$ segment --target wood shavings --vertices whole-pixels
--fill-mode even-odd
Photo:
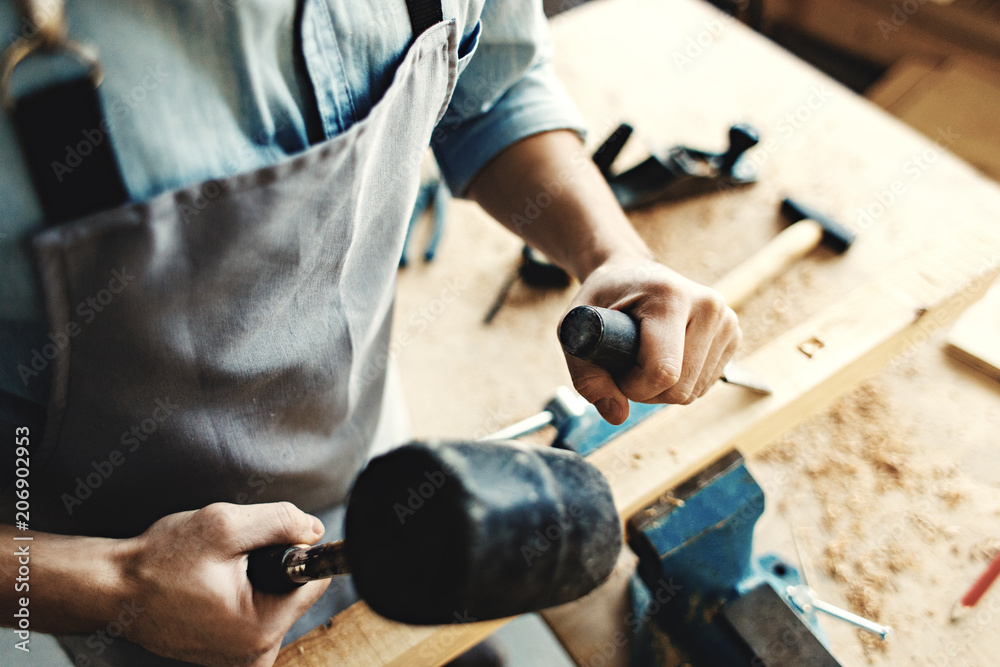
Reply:
[[[970,551],[970,559],[984,563],[991,561],[1000,549],[1000,539],[992,538],[986,538],[974,544]]]
[[[827,590],[832,602],[871,620],[896,625],[904,620],[887,614],[889,599],[902,593],[895,581],[919,576],[926,566],[927,552],[940,553],[939,542],[956,556],[968,554],[970,559],[983,560],[1000,548],[1000,539],[987,543],[977,552],[967,550],[971,535],[956,529],[952,521],[940,521],[940,513],[959,507],[968,498],[967,481],[954,461],[928,460],[907,424],[902,423],[879,380],[868,382],[778,441],[756,458],[785,471],[784,478],[802,479],[801,492],[817,503],[822,554],[818,560],[820,572],[831,580]],[[872,664],[888,660],[891,647],[874,635],[860,630],[856,635],[861,654]],[[782,502],[778,510],[797,512],[798,501]]]

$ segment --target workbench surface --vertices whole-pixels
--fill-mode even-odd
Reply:
[[[645,157],[649,146],[685,145],[710,150],[724,150],[729,124],[749,121],[761,133],[762,143],[746,156],[759,166],[761,182],[751,187],[648,208],[629,217],[664,263],[708,285],[760,248],[784,226],[777,213],[781,196],[792,196],[852,226],[862,237],[844,257],[816,250],[740,311],[746,354],[909,256],[914,250],[962,225],[995,226],[1000,218],[1000,188],[946,151],[954,133],[942,126],[935,144],[763,38],[696,0],[599,0],[553,19],[559,75],[580,107],[589,128],[588,147],[593,149],[623,120],[637,129],[618,162],[620,168]],[[810,583],[824,599],[895,626],[897,634],[884,645],[837,621],[821,621],[842,664],[987,665],[1000,653],[1000,586],[958,625],[948,622],[950,608],[985,566],[985,558],[1000,545],[1000,386],[945,356],[941,332],[823,414],[811,419],[749,464],[767,494],[768,512],[759,529],[761,539],[794,560],[793,527],[801,547]],[[438,259],[429,265],[416,261],[400,272],[393,351],[400,367],[416,436],[477,438],[541,409],[557,385],[570,383],[554,331],[576,287],[540,293],[517,284],[491,327],[481,318],[519,259],[521,243],[470,203],[453,202]],[[410,248],[422,247],[421,228]]]

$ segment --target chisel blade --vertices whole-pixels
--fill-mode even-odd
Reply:
[[[761,394],[768,395],[772,393],[771,387],[755,373],[735,363],[729,362],[724,368],[721,379],[725,382],[738,385],[744,387]]]

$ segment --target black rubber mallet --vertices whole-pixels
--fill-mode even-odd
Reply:
[[[587,594],[611,574],[622,546],[622,528],[607,481],[596,468],[574,453],[511,442],[414,442],[371,460],[355,481],[348,500],[344,541],[310,547],[274,546],[251,552],[247,574],[258,591],[285,593],[310,580],[350,573],[358,593],[375,612],[393,620],[413,624],[436,624],[487,620],[522,614],[569,602]]]

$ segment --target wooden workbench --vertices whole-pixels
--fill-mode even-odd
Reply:
[[[750,154],[760,169],[760,183],[750,188],[647,209],[630,216],[662,261],[691,277],[709,284],[767,242],[783,227],[777,212],[781,196],[792,195],[855,227],[863,236],[845,257],[816,251],[740,312],[749,352],[900,262],[929,239],[964,225],[994,226],[1000,215],[1000,189],[939,147],[761,37],[694,0],[600,0],[553,19],[558,73],[585,115],[593,147],[623,119],[638,129],[618,164],[624,166],[645,156],[643,143],[722,149],[729,124],[745,120],[760,130],[763,144]],[[879,616],[899,632],[882,651],[844,624],[822,622],[843,664],[987,664],[1000,649],[1000,597],[995,590],[980,605],[985,615],[957,626],[946,622],[952,604],[983,566],[977,559],[1000,535],[1000,463],[995,434],[1000,423],[1000,389],[947,359],[935,338],[879,376],[869,392],[804,426],[774,454],[751,464],[768,497],[769,514],[761,534],[794,559],[789,525],[795,525],[812,584],[826,600],[845,606],[879,603]],[[394,353],[400,365],[416,436],[477,437],[539,410],[559,384],[569,383],[554,331],[574,289],[543,293],[516,286],[492,327],[481,325],[482,316],[519,257],[520,243],[471,204],[453,203],[441,251],[433,264],[415,263],[400,273]],[[873,433],[865,419],[878,421],[898,443],[898,455],[920,459],[920,467],[900,464],[902,482],[889,490],[869,468],[875,466],[856,445],[829,466],[827,450],[837,452],[837,437],[863,441]],[[869,562],[891,578],[857,580],[857,568]],[[843,512],[830,518],[830,488],[842,485]],[[887,561],[880,551],[887,539],[912,551]],[[879,412],[864,413],[867,401],[878,403]],[[411,253],[424,242],[418,233]]]

